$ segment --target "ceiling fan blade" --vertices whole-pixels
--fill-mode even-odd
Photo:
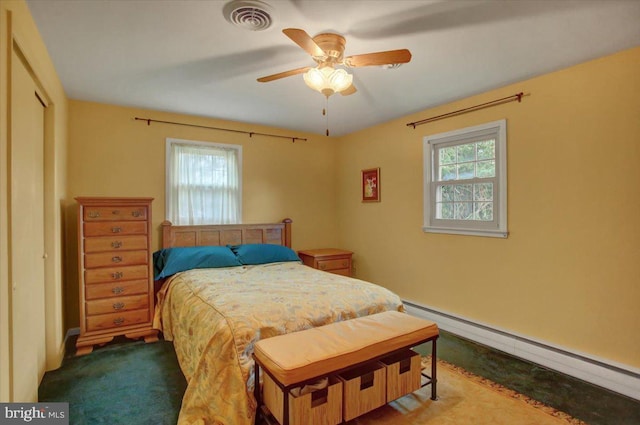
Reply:
[[[313,57],[326,57],[326,54],[304,30],[292,28],[286,28],[288,29],[283,29],[283,33],[287,36],[309,54]]]
[[[357,89],[356,88],[352,83],[347,89],[341,91],[340,94],[344,96],[347,96],[356,93]]]
[[[409,50],[405,49],[396,50],[372,53],[350,56],[344,59],[344,63],[346,66],[353,67],[357,67],[392,64],[407,63],[410,61],[412,56]]]
[[[257,79],[258,82],[268,82],[287,77],[304,73],[312,67],[302,67],[304,68],[299,68],[263,77]]]

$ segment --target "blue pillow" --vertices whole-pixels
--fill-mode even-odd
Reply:
[[[167,277],[179,272],[191,269],[206,268],[214,268],[238,266],[242,265],[238,260],[233,252],[229,247],[223,246],[197,246],[195,247],[181,247],[169,248],[154,252],[153,256],[154,270],[154,279],[156,280]]]
[[[269,244],[244,244],[242,245],[230,246],[240,263],[244,265],[253,265],[277,262],[297,261],[300,262],[301,260],[293,250],[285,246]]]

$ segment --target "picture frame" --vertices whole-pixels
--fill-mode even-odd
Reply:
[[[362,202],[380,202],[380,168],[363,169],[361,173],[362,197]]]

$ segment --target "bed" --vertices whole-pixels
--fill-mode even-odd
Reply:
[[[187,381],[178,424],[216,424],[237,425],[252,424],[255,416],[255,401],[253,394],[252,358],[253,344],[260,339],[388,310],[404,311],[400,297],[384,288],[367,282],[317,270],[301,264],[291,247],[291,219],[280,223],[241,225],[177,226],[163,222],[163,249],[153,254],[156,274],[162,283],[158,290],[154,326],[162,332],[165,339],[173,342],[179,363]]]

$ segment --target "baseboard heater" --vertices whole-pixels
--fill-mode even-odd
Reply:
[[[482,324],[408,300],[403,300],[406,310],[410,314],[436,322],[440,329],[515,356],[549,368],[635,399],[640,401],[640,370],[624,365],[574,352],[539,341]]]

